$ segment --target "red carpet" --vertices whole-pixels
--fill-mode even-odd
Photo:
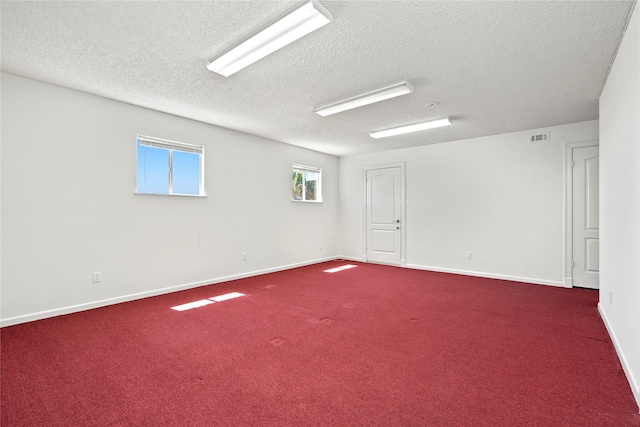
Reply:
[[[332,274],[322,270],[346,264],[338,261],[239,280],[24,324],[1,329],[1,426],[324,426],[369,425],[390,426],[640,426],[640,415],[613,347],[597,311],[597,291],[566,289],[365,264]],[[171,307],[231,292],[241,292],[244,296],[184,311],[174,311]]]

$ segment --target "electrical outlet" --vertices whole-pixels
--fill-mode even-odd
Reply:
[[[470,260],[471,258],[472,260],[472,252],[467,252],[466,254],[466,258]]]
[[[101,281],[101,273],[99,272],[93,272],[93,283],[100,283]]]
[[[248,253],[244,252],[242,254],[242,260],[245,261],[247,260],[247,254]]]

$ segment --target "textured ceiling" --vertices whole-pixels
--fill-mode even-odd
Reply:
[[[625,1],[320,1],[333,15],[333,22],[227,78],[206,70],[206,64],[214,56],[301,2],[275,1],[249,1],[37,2],[1,1],[2,70],[7,72],[336,155],[345,155],[400,148],[598,119],[598,98],[634,2]],[[324,118],[312,113],[313,107],[407,79],[414,87],[415,93]],[[383,139],[371,139],[369,131],[450,115],[454,126]],[[429,102],[440,103],[435,108],[426,108]]]

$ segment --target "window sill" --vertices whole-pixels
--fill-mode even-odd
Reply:
[[[149,196],[173,197],[177,197],[198,198],[207,198],[206,194],[204,195],[182,194],[172,194],[150,193],[144,193],[134,192],[134,195]]]
[[[323,201],[309,200],[297,200],[293,199],[290,201],[297,203],[314,203],[319,204],[323,203]]]

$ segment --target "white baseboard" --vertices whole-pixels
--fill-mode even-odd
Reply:
[[[362,262],[367,262],[365,258],[361,257],[342,256],[339,256],[335,258],[347,261]]]
[[[620,361],[637,404],[640,409],[640,389],[637,381],[632,372],[628,362],[620,346],[615,333],[612,328],[604,310],[599,302],[598,306],[598,310],[608,332]]]
[[[343,258],[337,257],[328,257],[325,258],[259,270],[200,281],[173,286],[132,294],[85,303],[11,317],[0,319],[0,327],[8,326],[42,319],[101,307],[174,292],[228,281],[261,275],[274,272],[282,271],[304,266],[316,264]]]
[[[487,278],[506,280],[533,284],[537,284],[558,287],[572,287],[571,285],[567,286],[567,281],[555,281],[526,277],[514,276],[490,273],[465,270],[453,269],[439,267],[427,266],[415,264],[402,264],[393,266],[429,271],[448,273],[469,276]],[[348,261],[364,262],[365,263],[370,262],[362,257],[340,256],[335,259],[342,259]]]
[[[565,287],[565,283],[560,281],[553,281],[542,279],[533,278],[498,274],[465,270],[452,269],[412,264],[406,264],[404,267],[408,268],[431,271],[455,274],[468,276],[497,279],[513,281],[526,283],[552,286],[559,287]]]

